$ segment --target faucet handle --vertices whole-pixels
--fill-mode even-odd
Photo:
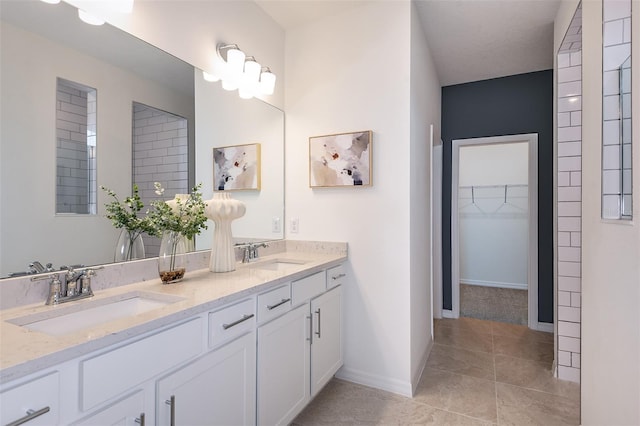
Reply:
[[[59,303],[61,296],[61,291],[62,285],[58,275],[54,273],[31,278],[31,281],[50,280],[49,287],[49,291],[47,299],[45,303],[47,305],[54,305]]]

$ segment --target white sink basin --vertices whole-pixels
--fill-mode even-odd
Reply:
[[[285,270],[305,264],[307,262],[303,260],[291,259],[275,259],[271,260],[262,261],[248,266],[257,269],[269,270],[276,271],[280,271]]]
[[[9,320],[10,323],[24,327],[30,330],[41,332],[49,335],[58,336],[69,334],[81,330],[97,326],[119,319],[133,316],[159,308],[183,299],[181,297],[137,291],[98,300],[80,300],[69,305],[62,305],[51,307],[51,310]]]

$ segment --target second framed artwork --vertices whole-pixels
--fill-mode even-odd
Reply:
[[[371,156],[372,140],[372,130],[356,132],[310,137],[309,142],[309,181],[310,187],[341,187],[368,186],[372,184]]]
[[[213,148],[214,174],[214,191],[260,190],[261,178],[260,143],[233,146],[219,147]]]

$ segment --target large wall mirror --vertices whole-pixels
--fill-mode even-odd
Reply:
[[[632,0],[609,0],[603,2],[603,123],[602,174],[602,218],[607,219],[632,219],[632,128],[631,85],[632,65],[631,48],[632,20],[631,16]]]
[[[273,226],[284,221],[284,112],[257,99],[240,100],[236,93],[221,91],[219,84],[203,81],[202,72],[166,53],[108,24],[97,27],[85,24],[77,18],[77,9],[65,3],[53,5],[38,1],[4,2],[0,3],[1,29],[0,88],[1,93],[0,180],[0,277],[27,270],[31,262],[52,263],[54,268],[74,264],[94,265],[112,262],[119,233],[104,216],[107,195],[99,189],[79,198],[84,207],[62,208],[64,184],[73,181],[58,174],[81,174],[83,189],[104,185],[123,197],[131,194],[132,183],[138,183],[143,200],[158,198],[153,189],[153,181],[161,181],[167,189],[164,198],[188,191],[194,184],[202,182],[204,199],[213,197],[213,147],[255,143],[262,144],[262,190],[231,193],[247,204],[247,216],[234,222],[234,235],[248,240],[283,239],[282,227]],[[71,88],[87,88],[95,91],[86,103],[88,126],[79,125],[80,134],[66,139],[65,147],[72,147],[71,142],[80,142],[78,153],[60,152],[61,138],[69,134],[60,128],[60,108],[65,122],[68,107],[77,116],[75,106],[65,106],[58,96]],[[84,164],[74,172],[72,167],[57,167],[68,163],[64,155],[75,155],[81,159],[94,157],[94,164]],[[196,249],[210,249],[212,236],[206,234],[197,240]],[[155,254],[151,244],[147,257]],[[208,233],[212,233],[213,225],[210,221]]]

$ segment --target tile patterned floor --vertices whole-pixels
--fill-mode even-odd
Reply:
[[[297,426],[318,425],[351,425],[368,424],[393,425],[579,425],[580,400],[579,385],[554,379],[550,370],[553,357],[553,334],[529,330],[524,326],[466,318],[456,320],[444,319],[435,321],[435,343],[414,398],[408,398],[368,387],[334,379],[292,423]]]

